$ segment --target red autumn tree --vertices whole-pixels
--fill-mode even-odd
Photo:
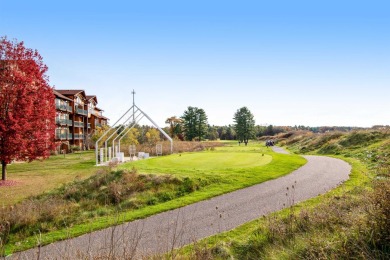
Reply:
[[[55,147],[54,141],[55,125],[55,107],[53,89],[49,86],[46,72],[48,68],[43,62],[41,57],[37,50],[33,50],[25,47],[23,42],[11,41],[4,37],[0,37],[0,159],[2,166],[2,180],[6,180],[6,172],[7,164],[14,160],[29,161],[47,158]]]

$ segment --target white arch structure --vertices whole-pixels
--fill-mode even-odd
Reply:
[[[120,137],[118,141],[119,147],[120,152],[120,141],[141,119],[145,117],[170,141],[170,148],[171,154],[173,151],[173,142],[172,138],[155,123],[147,114],[134,104],[134,97],[133,100],[133,105],[106,131],[103,134],[95,143],[95,147],[96,165],[99,165],[99,141],[100,141],[113,130],[114,130],[108,138],[104,142],[104,154],[100,160],[100,165],[110,160],[108,153],[108,144],[110,140],[114,135],[117,129],[113,128],[133,109],[133,113],[122,123],[125,124],[131,119],[133,119],[132,122],[128,123],[118,134],[112,141],[113,154],[115,157],[115,142],[118,137]],[[121,134],[124,133],[124,135]]]

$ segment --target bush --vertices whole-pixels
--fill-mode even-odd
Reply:
[[[334,142],[332,142],[325,145],[321,148],[318,151],[319,154],[339,154],[342,149],[342,147],[338,144]]]
[[[179,196],[183,196],[184,195],[192,192],[196,190],[196,188],[193,180],[187,177],[186,176],[183,180],[182,184],[179,187],[177,191],[177,195]]]
[[[78,146],[74,145],[70,147],[71,152],[76,152],[81,150],[82,149]]]

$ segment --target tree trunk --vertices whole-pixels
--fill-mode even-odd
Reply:
[[[6,171],[7,163],[4,161],[1,162],[2,166],[2,180],[5,181],[6,179]]]

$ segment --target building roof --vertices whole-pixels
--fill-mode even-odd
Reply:
[[[69,100],[67,101],[71,101],[73,100],[63,95],[54,89],[53,90],[53,91],[55,95],[56,96],[62,99]]]
[[[96,104],[98,103],[96,95],[87,95],[86,98],[89,102],[92,98],[94,100]]]
[[[68,96],[74,96],[80,93],[85,97],[86,97],[84,90],[58,90],[57,88],[57,92],[58,92],[63,95]]]
[[[95,107],[95,110],[101,111],[105,111],[101,109],[102,108]]]

